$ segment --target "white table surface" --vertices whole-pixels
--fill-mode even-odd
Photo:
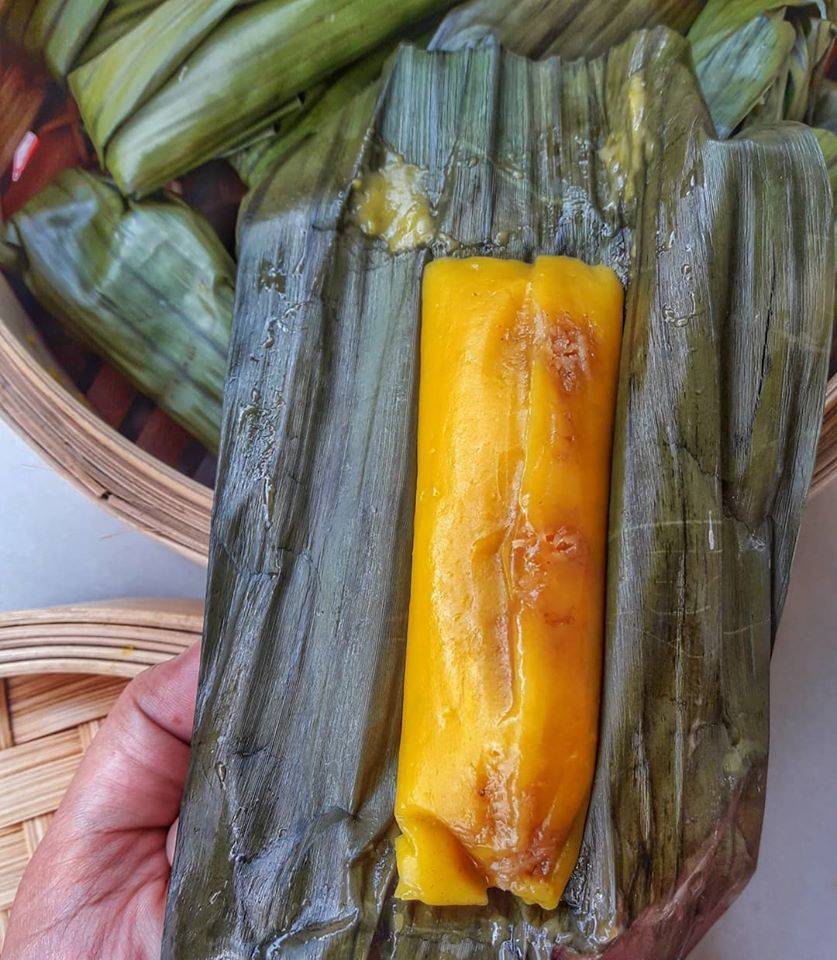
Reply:
[[[837,642],[837,482],[809,504],[795,561],[793,580],[773,661],[772,738],[765,821],[759,869],[747,889],[691,955],[690,960],[834,960],[837,956]],[[123,596],[204,596],[204,570],[120,522],[64,481],[0,420],[0,611]]]

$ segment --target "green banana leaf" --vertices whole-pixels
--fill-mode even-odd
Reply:
[[[692,47],[696,72],[719,135],[729,137],[750,117],[759,123],[788,119],[803,120],[808,115],[811,84],[830,46],[833,29],[827,19],[828,9],[823,0],[710,0],[687,34]],[[811,11],[821,17],[810,17]]]
[[[450,7],[453,0],[348,0],[336,6],[327,0],[168,0],[114,44],[70,75],[70,85],[100,157],[124,193],[143,195],[201,163],[240,145],[270,124],[279,106],[419,22]]]
[[[824,80],[823,75],[828,55],[834,42],[835,25],[832,21],[815,18],[805,18],[796,20],[795,26],[797,34],[789,65],[786,99],[783,119],[805,122],[810,122],[813,116],[819,88]]]
[[[28,30],[34,34],[34,49],[42,51],[43,58],[53,75],[63,79],[68,73],[107,5],[107,0],[39,0]]]
[[[21,272],[27,286],[41,304],[129,378],[142,391],[209,449],[217,450],[234,292],[235,265],[206,220],[172,196],[137,203],[125,201],[113,184],[87,171],[71,168],[46,187],[5,225],[0,246],[0,266]]]
[[[692,73],[686,41],[665,29],[638,33],[593,62],[527,61],[489,44],[445,54],[401,48],[378,94],[364,93],[250,193],[240,223],[239,279],[212,538],[207,616],[191,766],[182,809],[164,933],[163,960],[284,956],[334,960],[528,957],[546,960],[607,957],[653,960],[679,959],[743,886],[756,864],[767,757],[768,668],[821,421],[831,300],[831,198],[822,154],[812,133],[795,124],[719,143]],[[393,805],[412,535],[419,300],[422,269],[433,256],[478,254],[530,258],[540,253],[564,253],[613,266],[628,287],[614,453],[601,747],[583,851],[563,903],[551,914],[495,892],[486,908],[433,908],[394,900]],[[428,246],[396,253],[352,223],[352,183],[385,163],[389,150],[421,169],[436,231]]]
[[[662,24],[688,34],[702,88],[720,136],[729,136],[750,114],[757,122],[810,119],[812,88],[822,70],[833,36],[833,5],[821,0],[706,0],[699,2],[670,2],[666,0],[595,0],[581,5],[574,0],[473,0],[454,9],[445,19],[430,45],[430,49],[456,49],[491,35],[511,49],[530,56],[594,57],[624,38],[634,29]]]
[[[745,117],[742,127],[775,122],[783,119],[805,122],[812,118],[818,96],[818,91],[824,80],[822,75],[834,37],[834,24],[829,21],[798,15],[792,22],[795,33],[794,44],[784,63],[780,65],[767,91],[752,110]]]
[[[661,25],[686,33],[707,0],[590,0],[586,3],[575,0],[471,0],[454,9],[445,19],[431,45],[430,49],[458,49],[491,34],[510,49],[534,58],[556,55],[568,58],[597,57],[612,46],[623,41],[634,30]]]
[[[815,10],[826,20],[829,16],[829,7],[825,0],[707,0],[703,10],[689,31],[689,39],[696,61],[704,59],[714,48],[730,39],[738,30],[745,26],[754,18],[772,13],[784,13],[789,9],[802,9],[809,8]]]
[[[6,5],[0,7],[0,38],[5,38],[23,46],[27,52],[44,61],[54,76],[62,80],[72,67],[79,53],[101,17],[109,0],[7,0]]]
[[[164,0],[110,0],[108,7],[77,59],[76,65],[82,65],[105,50],[126,33],[133,29],[152,11],[161,4]]]
[[[239,0],[168,0],[148,15],[131,31],[93,61],[77,69],[70,78],[71,89],[79,105],[87,131],[97,148],[100,161],[104,161],[103,147],[121,124],[167,81],[188,56],[233,7],[239,5]]]
[[[379,79],[387,59],[395,50],[400,42],[409,42],[425,48],[435,32],[435,26],[428,30],[410,30],[396,40],[388,42],[356,62],[333,78],[322,82],[304,93],[299,99],[299,109],[290,111],[280,122],[228,158],[245,184],[252,188],[276,165],[283,162],[297,149],[320,130],[355,97],[369,88]]]
[[[319,131],[355,97],[368,88],[378,79],[388,56],[392,55],[395,45],[389,44],[358,61],[338,76],[333,82],[321,85],[308,92],[299,110],[294,112],[269,136],[263,137],[231,157],[230,161],[247,187],[254,187],[272,168],[286,159],[296,149]]]
[[[24,47],[29,54],[45,62],[56,78],[64,79],[72,68],[100,53],[126,32],[134,27],[155,7],[160,5],[164,0],[0,0],[0,38],[11,40]]]
[[[250,136],[242,146],[223,155],[236,170],[242,180],[249,186],[253,185],[253,171],[271,142],[281,140],[290,134],[294,126],[302,121],[343,74],[341,73],[334,81],[325,80],[302,92],[286,103],[287,110],[268,127]],[[346,72],[351,70],[358,64],[353,64]]]
[[[428,41],[431,49],[456,49],[492,36],[511,49],[537,58],[552,55],[594,57],[636,29],[661,24],[686,31],[691,25],[706,0],[594,0],[580,7],[576,0],[472,0],[454,7]],[[377,78],[385,56],[376,71],[372,64],[379,58],[374,54],[340,76],[323,97],[323,90],[318,88],[316,97],[308,100],[306,109],[291,117],[273,137],[261,137],[250,147],[233,157],[232,162],[246,184],[251,187],[315,133],[349,100]]]
[[[24,47],[29,54],[46,63],[56,79],[64,79],[72,68],[96,55],[134,26],[164,0],[0,0],[0,38],[10,40]]]

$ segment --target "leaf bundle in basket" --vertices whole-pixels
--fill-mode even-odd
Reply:
[[[70,84],[101,160],[124,192],[145,194],[204,161],[234,149],[268,126],[293,98],[408,27],[451,6],[451,0],[404,0],[396,4],[370,0],[355,0],[335,6],[323,0],[261,0],[252,4],[228,0],[166,0],[115,42],[70,75]]]
[[[233,297],[235,264],[208,223],[174,196],[139,202],[125,201],[112,184],[83,169],[71,169],[61,174],[10,220],[0,241],[0,263],[21,274],[39,301],[118,367],[145,393],[211,450],[217,449]]]

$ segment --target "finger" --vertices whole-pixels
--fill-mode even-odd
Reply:
[[[167,828],[177,816],[188,764],[189,742],[194,715],[200,646],[196,644],[180,656],[147,670],[128,685],[94,739],[59,810],[59,819],[86,832],[159,828]]]

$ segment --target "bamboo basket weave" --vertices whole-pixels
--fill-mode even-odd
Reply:
[[[0,414],[64,476],[112,512],[197,561],[206,563],[215,458],[110,366],[72,337],[37,303],[20,280],[0,277]],[[0,38],[0,223],[67,166],[88,165],[93,157],[73,101],[25,58]],[[203,175],[192,174],[177,186],[202,203],[221,236],[231,229],[239,192],[220,180],[209,163]]]
[[[203,615],[202,604],[196,601],[126,600],[0,614],[0,948],[18,883],[98,726],[130,678],[146,667],[175,655],[200,637]]]

